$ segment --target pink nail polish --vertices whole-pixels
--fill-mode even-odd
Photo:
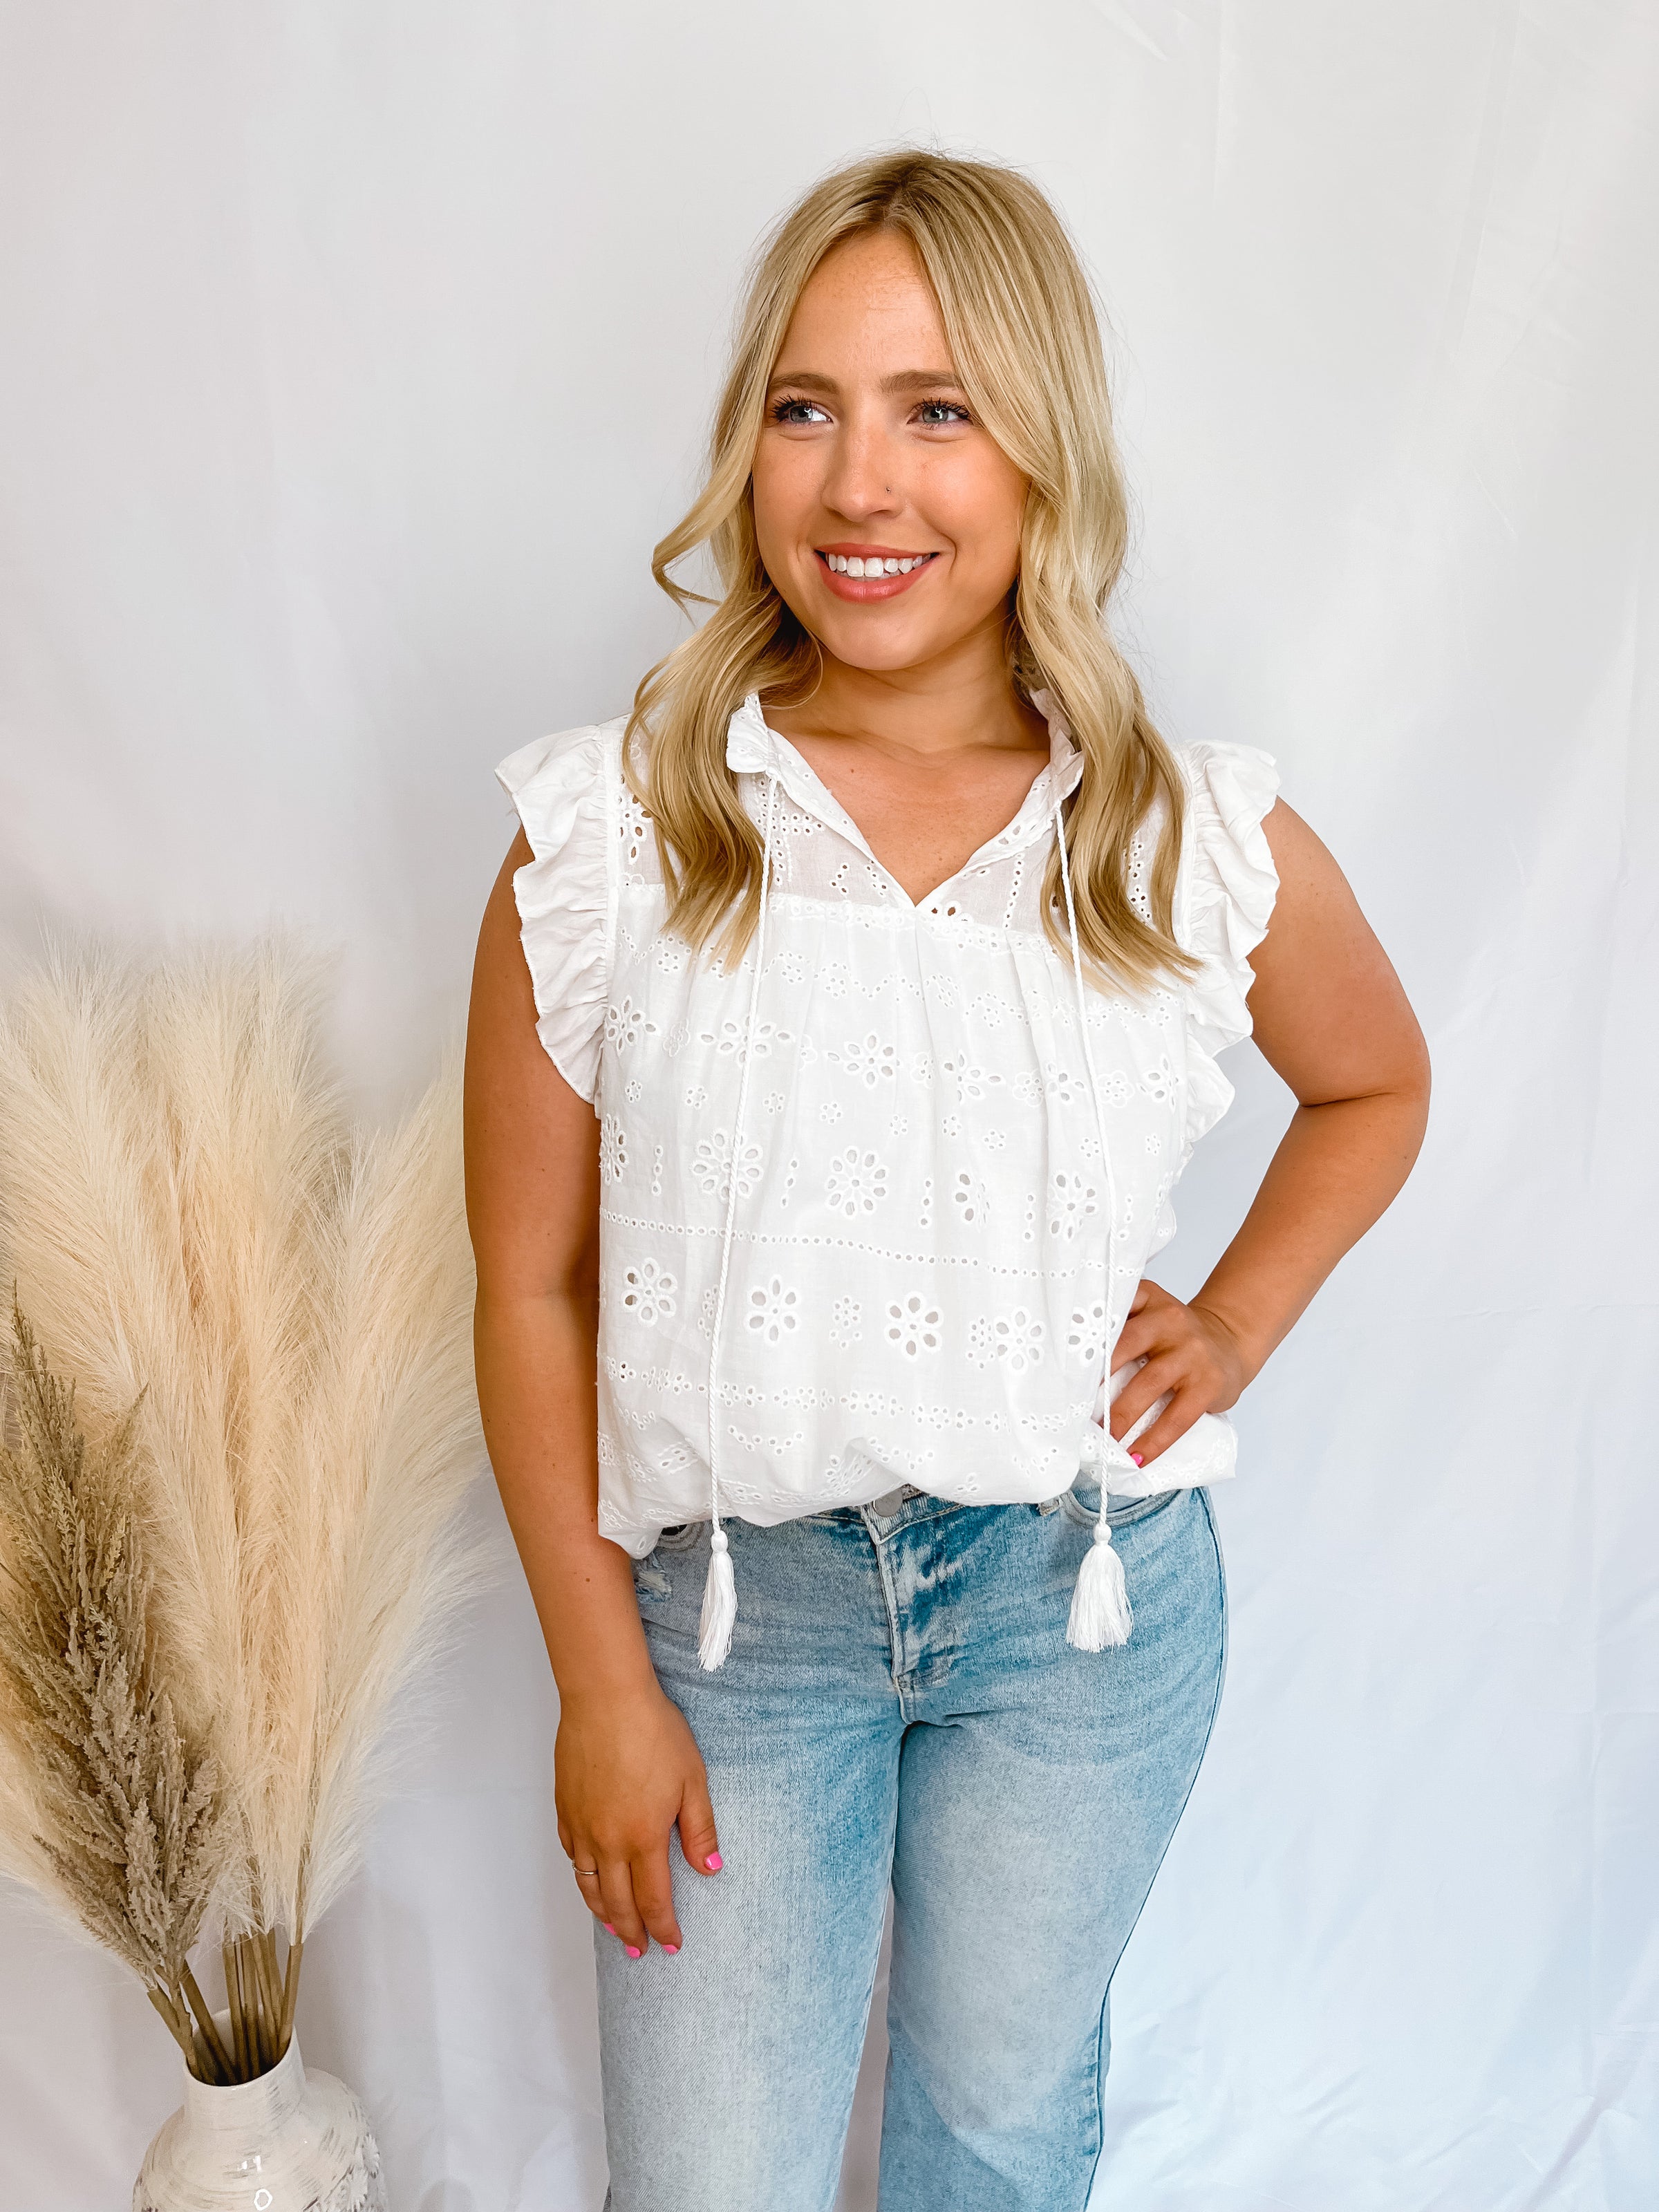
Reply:
[[[1141,1454],[1132,1450],[1129,1455],[1134,1464],[1139,1468],[1144,1467],[1144,1459]]]
[[[676,1955],[681,1947],[676,1944],[665,1944],[660,1947],[667,1955]]]
[[[628,1956],[631,1959],[639,1959],[643,1954],[639,1948],[628,1944],[625,1948]]]
[[[706,1869],[712,1872],[720,1870],[723,1865],[723,1861],[720,1853],[716,1850],[707,1856],[704,1863]]]
[[[614,1936],[617,1932],[612,1923],[605,1923],[602,1924],[605,1932],[610,1933]]]

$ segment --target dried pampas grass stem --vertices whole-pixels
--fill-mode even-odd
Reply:
[[[323,964],[272,936],[240,951],[203,949],[149,962],[56,951],[0,1012],[0,1258],[66,1385],[60,1406],[33,1343],[18,1373],[41,1439],[18,1460],[44,1504],[14,1475],[0,1510],[0,1556],[35,1592],[26,1632],[4,1647],[7,1710],[66,1698],[61,1725],[33,1745],[9,1721],[0,1727],[0,1869],[30,1881],[140,1971],[180,2045],[234,2079],[276,2062],[292,2033],[306,1936],[350,1876],[392,1774],[387,1717],[414,1677],[427,1672],[486,1570],[483,1552],[458,1530],[459,1506],[483,1462],[471,1370],[471,1264],[462,1200],[459,1054],[396,1129],[372,1134],[350,1123],[322,1045]],[[183,1954],[207,1918],[221,1931],[230,2037],[220,2037]],[[43,1674],[40,1638],[85,1575],[85,1621]],[[60,1407],[74,1403],[94,1443],[71,1446]]]
[[[9,1763],[27,1773],[33,1801],[33,1841],[52,1870],[57,1900],[140,1975],[181,2043],[190,2049],[183,1990],[187,1953],[230,1860],[236,1837],[234,1813],[208,1746],[179,1728],[162,1674],[152,1588],[134,1504],[135,1421],[130,1413],[92,1449],[76,1419],[74,1390],[51,1375],[22,1308],[13,1300],[7,1396],[20,1441],[0,1449],[0,1563],[9,1601],[0,1609],[0,1739]]]

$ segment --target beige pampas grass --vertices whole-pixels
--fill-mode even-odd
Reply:
[[[240,2075],[275,2061],[290,2033],[303,1937],[353,1870],[366,1823],[387,1783],[384,1728],[392,1699],[434,1651],[484,1568],[478,1551],[456,1542],[455,1511],[483,1460],[470,1365],[471,1267],[462,1203],[459,1065],[455,1056],[400,1128],[376,1137],[349,1127],[320,1045],[324,970],[293,946],[271,938],[242,951],[198,951],[149,963],[58,950],[17,991],[0,1021],[0,1253],[51,1360],[100,1433],[131,1417],[129,1471],[171,1703],[183,1739],[211,1753],[237,1836],[215,1891]],[[31,1775],[0,1774],[0,1866],[40,1882],[42,1809]],[[278,1969],[276,1929],[289,1932],[287,1966]]]
[[[8,1400],[21,1436],[17,1449],[0,1446],[0,1741],[5,1768],[27,1805],[35,1875],[99,1942],[134,1968],[185,2047],[186,1956],[235,1846],[234,1810],[222,1790],[212,1753],[180,1733],[167,1688],[133,1504],[133,1422],[130,1416],[92,1449],[75,1418],[74,1394],[50,1374],[21,1310],[14,1304]]]

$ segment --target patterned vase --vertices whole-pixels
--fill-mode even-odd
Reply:
[[[278,2064],[251,2082],[218,2087],[196,2079],[180,2060],[185,2103],[163,2124],[147,2150],[133,2192],[132,2212],[387,2212],[379,2151],[362,2105],[347,2086],[328,2073],[306,2071],[295,2033]],[[215,2014],[228,2048],[230,2039],[228,2010]]]

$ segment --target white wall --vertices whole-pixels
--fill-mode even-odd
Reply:
[[[341,1049],[369,1110],[396,1103],[461,1018],[477,913],[512,827],[490,768],[536,732],[616,711],[675,628],[646,561],[690,484],[739,264],[759,227],[815,172],[850,150],[919,135],[1027,163],[1073,218],[1112,307],[1124,437],[1145,518],[1126,623],[1167,728],[1262,744],[1352,878],[1423,1014],[1437,1066],[1434,1126],[1417,1176],[1249,1395],[1243,1479],[1220,1498],[1234,1610],[1229,1688],[1207,1766],[1118,1982],[1104,2202],[1133,2212],[1630,2212],[1659,2172],[1659,1952],[1651,1910],[1659,1752],[1659,1496],[1653,1440],[1656,708],[1654,347],[1659,19],[1644,0],[953,0],[945,8],[434,0],[0,1],[0,963],[28,956],[42,921],[137,932],[290,918],[342,946]],[[603,2191],[587,1936],[550,1818],[551,1694],[526,1595],[512,1575],[479,1613],[365,1874],[307,1953],[303,2048],[359,2086],[378,2120],[398,2212],[592,2212]],[[134,1981],[36,1925],[15,1893],[0,1899],[0,2208],[96,2212],[118,2201],[176,2091],[176,2058]],[[1190,1288],[1240,1212],[1288,1102],[1247,1046],[1233,1057],[1241,1101],[1190,1170],[1170,1282]]]

